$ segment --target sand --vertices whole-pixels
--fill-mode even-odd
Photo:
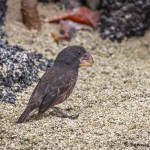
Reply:
[[[71,41],[63,41],[58,44],[54,42],[50,35],[51,32],[58,33],[59,24],[44,24],[40,32],[27,30],[21,21],[19,0],[8,0],[8,11],[6,20],[6,24],[3,28],[6,32],[9,43],[13,45],[17,44],[31,51],[37,51],[41,53],[46,57],[50,59],[55,59],[56,55],[66,46],[75,44],[84,46],[92,55],[94,59],[94,66],[91,68],[80,68],[78,82],[71,96],[63,103],[58,105],[65,113],[74,115],[79,114],[78,120],[71,120],[67,118],[62,118],[50,110],[45,113],[42,118],[38,119],[35,112],[22,124],[15,124],[18,118],[25,108],[31,94],[36,84],[33,85],[25,91],[17,96],[16,106],[0,101],[0,150],[29,150],[33,149],[38,150],[55,150],[59,149],[66,150],[108,150],[115,149],[113,150],[131,149],[146,150],[150,149],[150,31],[147,31],[144,37],[136,37],[124,40],[122,43],[117,43],[101,39],[98,30],[82,31],[78,31],[74,36]],[[60,10],[59,9],[58,5],[50,4],[45,5],[40,3],[38,8],[41,16],[51,16]]]

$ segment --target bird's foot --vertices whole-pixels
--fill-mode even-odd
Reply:
[[[75,115],[68,115],[62,112],[60,108],[56,107],[54,107],[53,110],[54,111],[59,114],[60,114],[62,118],[68,118],[73,120],[78,118],[79,116],[79,114]]]
[[[78,118],[79,116],[79,114],[75,115],[68,116],[68,118],[74,120]]]

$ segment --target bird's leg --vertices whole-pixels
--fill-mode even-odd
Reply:
[[[55,107],[52,108],[54,112],[55,111],[57,113],[61,114],[61,115],[63,118],[76,119],[78,118],[79,114],[77,115],[70,115],[70,116],[64,113],[59,109],[61,108]]]
[[[68,118],[68,115],[64,113],[59,109],[61,108],[55,107],[54,106],[53,111],[54,111],[59,114],[62,114],[60,115],[64,118]]]

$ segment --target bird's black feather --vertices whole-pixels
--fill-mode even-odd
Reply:
[[[44,74],[39,82],[35,88],[33,92],[25,110],[22,114],[18,120],[18,124],[24,121],[29,114],[31,112],[35,109],[39,109],[39,113],[43,113],[49,108],[51,108],[67,99],[70,94],[71,94],[76,83],[77,77],[78,77],[79,59],[82,53],[83,55],[86,51],[83,47],[77,46],[70,46],[61,51],[58,55],[56,59],[53,67],[52,67]]]

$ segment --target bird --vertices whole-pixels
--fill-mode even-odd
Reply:
[[[78,76],[78,71],[80,67],[85,66],[92,66],[94,62],[92,57],[90,53],[83,47],[76,45],[72,45],[74,46],[69,46],[63,49],[57,56],[52,67],[48,69],[40,79],[32,93],[26,108],[19,118],[17,122],[18,123],[22,123],[29,115],[33,110],[38,110],[38,114],[40,115],[42,114],[50,108],[54,108],[54,106],[63,102],[67,99],[72,92],[76,84],[76,83]]]

